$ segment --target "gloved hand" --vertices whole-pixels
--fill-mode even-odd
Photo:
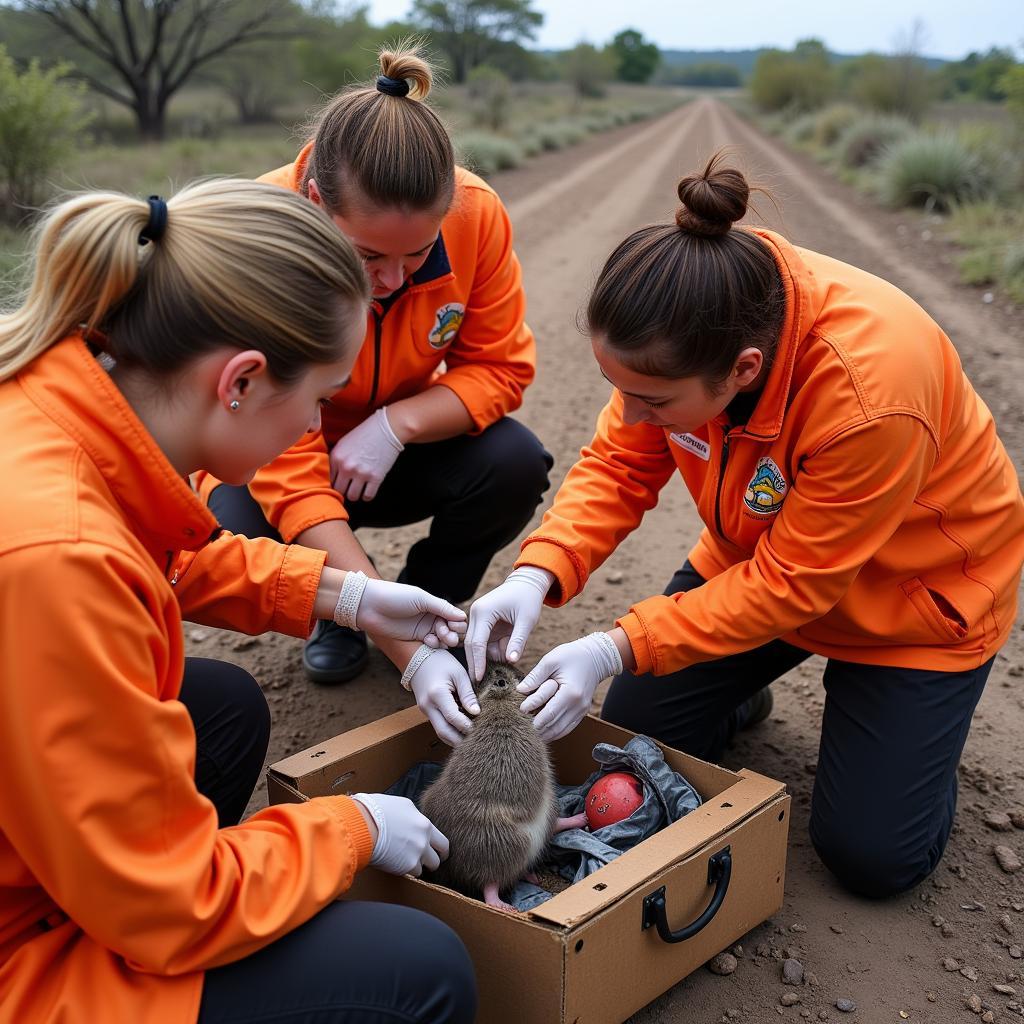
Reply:
[[[439,738],[450,746],[456,746],[472,726],[471,720],[463,713],[458,704],[474,715],[480,710],[473,687],[466,671],[456,658],[447,651],[421,649],[412,656],[401,681],[415,696],[417,705],[429,720]],[[459,703],[454,698],[457,693]]]
[[[424,869],[436,870],[442,859],[448,858],[449,840],[416,807],[408,798],[379,794],[358,793],[352,797],[370,812],[378,832],[369,864],[391,874],[412,874],[419,877]]]
[[[623,671],[621,655],[608,633],[596,632],[585,637],[556,647],[543,658],[517,687],[517,692],[531,694],[520,706],[525,713],[539,711],[534,720],[534,726],[546,742],[551,742],[565,735],[575,728],[590,709],[595,689],[602,680]]]
[[[517,661],[530,634],[538,621],[544,598],[555,579],[555,575],[547,570],[532,566],[523,566],[514,570],[501,585],[480,597],[471,606],[465,645],[467,660],[472,678],[478,681],[483,677],[487,659]]]
[[[365,630],[369,633],[407,641],[417,640],[431,647],[457,646],[466,630],[466,613],[454,605],[417,587],[399,583],[368,578],[362,572],[347,572],[333,619],[340,625]]]
[[[382,407],[339,439],[332,449],[329,460],[332,486],[349,501],[363,500],[369,501],[374,498],[382,481],[393,466],[404,446],[394,433],[387,418],[386,408]]]

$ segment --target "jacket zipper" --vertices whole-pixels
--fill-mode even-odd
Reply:
[[[384,314],[374,302],[372,309],[374,320],[374,365],[371,390],[368,403],[369,407],[372,408],[376,399],[379,387],[382,337],[382,322]]]
[[[715,518],[717,530],[722,539],[728,541],[723,529],[721,517],[721,493],[729,455],[729,432],[723,429],[723,445],[716,488],[715,505]]]

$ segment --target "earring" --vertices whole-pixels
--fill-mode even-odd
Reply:
[[[237,400],[232,400],[230,403],[229,408],[231,412],[237,411],[240,407],[240,402]]]

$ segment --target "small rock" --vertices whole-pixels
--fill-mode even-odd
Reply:
[[[195,642],[201,642],[207,639],[210,635],[209,631],[201,629],[194,629],[189,632],[189,638]]]
[[[738,958],[743,958],[744,954],[744,950],[742,944],[736,944],[731,951],[734,956]]]
[[[1018,913],[1024,911],[1024,902],[1020,901],[1012,901],[1010,905],[1013,910]]]
[[[739,1019],[741,1015],[740,1011],[736,1009],[728,1009],[726,1012],[726,1017],[731,1020]]]
[[[996,831],[1003,832],[1011,831],[1013,827],[1009,814],[999,811],[989,810],[984,813],[983,818],[984,823],[990,828]]]
[[[831,931],[836,934],[843,934],[844,930],[842,926],[835,924],[829,926]]]
[[[1010,811],[1008,815],[1013,826],[1018,829],[1024,829],[1024,808],[1019,808],[1014,810]]]
[[[959,971],[961,966],[957,960],[953,958],[948,957],[941,960],[941,967],[948,972]]]
[[[800,961],[790,958],[784,961],[782,967],[782,983],[789,985],[798,986],[802,984],[804,976],[804,968]]]
[[[937,997],[934,991],[929,990],[925,993],[927,1001],[933,1003],[937,1001]]]
[[[1003,845],[998,845],[993,848],[993,852],[999,865],[1004,872],[1011,874],[1016,873],[1022,867],[1022,862],[1015,852],[1010,847]]]
[[[1021,959],[1024,955],[1024,951],[1020,945],[1014,944],[1009,947],[1008,950],[1009,956],[1014,959]]]
[[[768,943],[759,943],[755,950],[755,955],[763,957],[770,957],[771,949]]]
[[[244,651],[260,645],[261,641],[260,637],[254,636],[243,636],[233,642],[232,649],[236,651]]]
[[[932,919],[933,926],[937,927],[941,927],[945,923],[945,919],[940,915],[935,915]]]
[[[708,962],[708,968],[712,973],[722,976],[730,975],[736,970],[737,964],[737,959],[731,954],[727,952],[722,952],[715,956],[712,960]]]
[[[805,972],[805,984],[812,987],[817,987],[819,983],[817,976],[811,972]]]
[[[1009,996],[1016,996],[1016,990],[1012,985],[998,984],[993,984],[993,990],[1002,995]]]
[[[826,1010],[821,1010],[818,1015],[818,1019],[823,1021],[828,1020],[828,1014]]]
[[[977,982],[978,978],[978,973],[976,969],[970,966],[966,966],[960,969],[959,973],[970,981],[973,982]]]
[[[800,1012],[800,1016],[804,1019],[810,1019],[812,1015],[810,1010],[802,1009]]]
[[[857,1008],[856,1004],[853,1000],[845,998],[841,998],[836,1001],[836,1008],[845,1013],[850,1013],[855,1012]]]
[[[981,1020],[986,1024],[992,1024],[995,1020],[995,1016],[992,1010],[986,1010],[981,1016]]]
[[[802,924],[794,924],[790,926],[790,932],[795,933],[804,933],[807,931],[807,927]]]
[[[982,302],[986,304],[991,304],[994,300],[994,295],[990,290],[982,294]]]
[[[799,951],[796,947],[790,946],[785,948],[784,953],[786,959],[796,959],[799,955]]]
[[[798,1004],[801,1000],[800,995],[794,992],[788,992],[780,996],[780,1003],[784,1006],[790,1006]]]
[[[954,927],[947,922],[943,923],[940,929],[942,935],[947,938],[951,937],[954,933]]]
[[[624,578],[623,572],[619,570],[613,570],[608,573],[607,580],[608,584],[618,585],[622,583]]]
[[[1013,923],[1008,914],[1004,914],[999,919],[999,923],[1002,928],[1007,934],[1012,935],[1014,934],[1014,928]]]
[[[982,1001],[977,994],[972,994],[966,1002],[966,1007],[976,1014],[980,1014],[982,1011]]]

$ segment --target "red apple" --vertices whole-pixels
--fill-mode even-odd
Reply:
[[[591,829],[607,826],[628,818],[644,802],[644,786],[635,775],[625,772],[613,772],[601,776],[591,787],[585,799],[585,812]]]

